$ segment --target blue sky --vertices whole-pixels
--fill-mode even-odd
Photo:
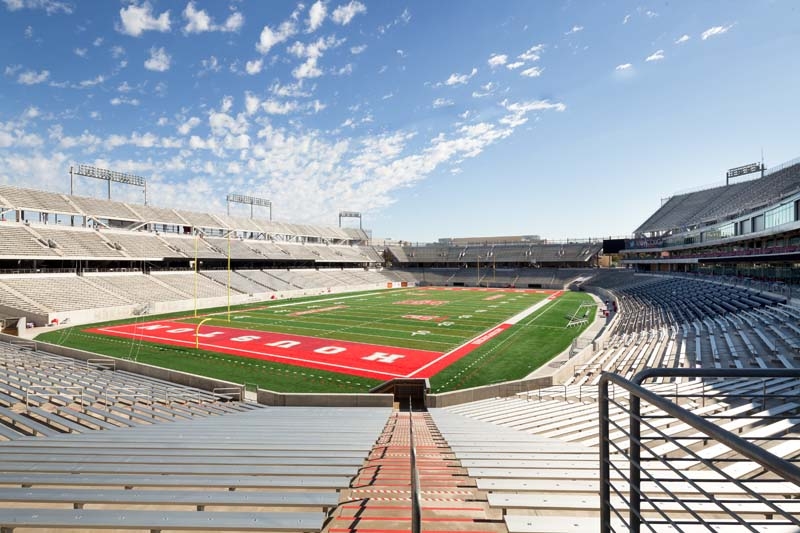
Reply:
[[[275,219],[335,225],[339,209],[360,211],[376,237],[428,242],[440,237],[536,234],[553,239],[628,235],[658,207],[661,199],[681,190],[719,182],[727,168],[759,160],[763,148],[768,167],[800,156],[797,127],[800,122],[800,4],[794,0],[623,1],[397,1],[332,0],[310,2],[1,0],[0,5],[0,182],[67,193],[69,164],[84,163],[145,176],[153,205],[224,213],[227,192],[271,198]],[[103,184],[79,177],[75,193],[103,197]],[[141,191],[115,185],[113,198],[141,202]]]

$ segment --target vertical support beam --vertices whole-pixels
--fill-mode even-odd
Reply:
[[[601,378],[599,385],[599,432],[600,486],[600,533],[611,533],[610,486],[610,475],[609,410],[609,383],[605,378]]]
[[[629,468],[630,484],[629,500],[630,504],[629,521],[630,533],[639,533],[641,526],[641,450],[640,396],[631,393],[630,398],[630,437],[629,446],[630,464]]]

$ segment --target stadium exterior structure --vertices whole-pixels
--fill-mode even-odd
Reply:
[[[800,281],[800,272],[796,267],[800,254],[800,159],[796,159],[762,172],[762,176],[755,179],[673,196],[635,230],[634,237],[628,240],[622,253],[623,263],[643,272],[685,272],[754,278],[764,280],[796,284]]]

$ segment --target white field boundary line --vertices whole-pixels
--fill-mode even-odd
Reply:
[[[404,376],[410,378],[429,367],[450,356],[454,353],[475,342],[482,338],[489,340],[503,331],[498,329],[505,325],[512,326],[531,315],[540,309],[557,300],[544,299],[525,310],[481,333],[457,347],[453,349],[434,360],[424,365],[406,376]]]

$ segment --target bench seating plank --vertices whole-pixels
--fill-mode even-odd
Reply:
[[[325,519],[322,513],[301,512],[289,513],[207,512],[183,511],[124,511],[102,510],[26,509],[0,509],[0,526],[11,529],[16,528],[64,528],[87,529],[149,529],[155,531],[163,529],[174,529],[204,531],[239,530],[244,531],[320,531]]]

